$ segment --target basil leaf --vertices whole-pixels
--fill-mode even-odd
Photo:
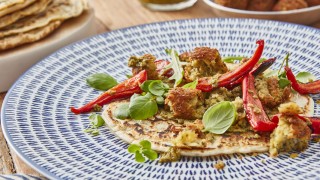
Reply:
[[[96,127],[100,127],[104,125],[105,123],[105,122],[101,116],[97,114],[92,122],[94,123],[92,124]]]
[[[153,160],[157,159],[158,158],[158,154],[154,151],[150,149],[144,149],[142,152],[142,154],[148,158],[148,159]]]
[[[151,143],[147,140],[142,140],[141,142],[140,140],[140,145],[145,149],[151,149]]]
[[[278,71],[278,78],[281,79],[286,79],[287,77],[286,76],[286,72],[283,71],[279,73]]]
[[[86,78],[86,81],[89,86],[98,90],[107,90],[113,87],[118,84],[116,80],[111,76],[107,74],[101,73],[95,73],[97,74],[93,74]]]
[[[279,87],[282,88],[284,88],[290,84],[290,81],[288,79],[284,78],[280,78],[278,84],[279,82]]]
[[[140,146],[136,144],[130,144],[128,148],[128,152],[132,153],[136,153],[135,152],[140,150]]]
[[[135,159],[137,162],[141,162],[141,163],[146,161],[142,154],[138,151],[136,151],[135,154]]]
[[[97,129],[94,130],[90,133],[94,136],[100,135],[99,134],[99,130]]]
[[[105,124],[105,122],[101,116],[97,114],[93,113],[89,116],[90,123],[94,126],[97,127],[99,127]]]
[[[84,132],[89,133],[90,133],[94,130],[92,129],[85,129]]]
[[[134,98],[131,102],[130,100],[129,109],[130,117],[136,120],[143,120],[151,117],[157,113],[158,109],[158,107],[154,97],[149,93],[148,92],[145,96],[141,96]]]
[[[142,96],[139,94],[133,94],[130,98],[130,102],[134,100],[136,98]]]
[[[89,120],[93,121],[96,117],[96,113],[92,113],[89,117]]]
[[[172,60],[170,64],[165,67],[165,69],[169,69],[172,68],[174,72],[174,74],[168,79],[171,80],[175,80],[174,88],[175,87],[181,83],[183,78],[184,72],[182,65],[186,64],[184,63],[182,63],[179,59],[178,52],[172,49],[166,49],[166,53],[171,56]]]
[[[140,88],[145,92],[149,92],[149,85],[155,80],[148,80],[146,81],[140,85]]]
[[[163,97],[161,96],[157,96],[156,99],[157,104],[161,105],[164,104],[164,100],[165,101]]]
[[[129,111],[129,103],[123,103],[125,104],[121,104],[115,109],[114,114],[114,116],[119,119],[123,119],[121,120],[128,118],[130,116]]]
[[[227,101],[223,101],[221,102],[216,104],[210,107],[205,113],[203,117],[203,124],[205,128],[205,131],[208,131],[215,134],[222,134],[226,132],[233,123],[236,118],[237,114],[235,106],[231,102]]]
[[[316,77],[312,74],[308,72],[299,72],[296,76],[296,78],[299,82],[304,83],[308,83],[316,80]]]
[[[166,89],[163,84],[162,81],[158,80],[159,81],[154,81],[150,83],[149,88],[149,92],[157,96],[161,96],[165,93],[165,89]]]
[[[224,62],[229,63],[237,63],[237,62],[242,60],[242,59],[246,57],[233,56],[229,56],[231,57],[226,57],[222,59]]]
[[[263,76],[268,78],[269,77],[277,77],[278,75],[278,71],[276,70],[270,70],[272,71],[268,71],[264,73],[263,72]]]
[[[198,80],[196,80],[194,81],[184,85],[185,86],[181,86],[184,88],[189,89],[196,89],[197,83],[198,85]]]

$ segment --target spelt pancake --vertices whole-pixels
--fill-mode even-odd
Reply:
[[[19,3],[13,4],[9,6],[4,6],[7,4],[3,4],[3,7],[6,7],[1,9],[1,3],[0,6],[0,17],[2,17],[3,16],[11,13],[24,8],[35,2],[37,0],[26,0]]]
[[[0,38],[7,36],[13,35],[14,34],[18,34],[26,32],[45,26],[51,22],[57,20],[65,20],[74,17],[79,16],[86,8],[87,10],[87,5],[85,0],[53,0],[53,3],[49,5],[48,9],[43,13],[42,14],[30,17],[24,18],[8,26],[1,31],[0,32]]]
[[[0,28],[2,28],[11,24],[22,18],[27,16],[34,15],[38,14],[44,11],[52,0],[40,0],[36,2],[35,2],[29,6],[22,9],[18,11],[6,15],[2,17],[0,17]]]
[[[3,50],[9,49],[17,46],[33,42],[37,41],[47,36],[56,29],[62,24],[62,21],[57,20],[57,21],[50,22],[49,24],[43,27],[38,28],[22,34],[10,36],[0,39],[0,51]]]
[[[161,112],[153,118],[146,120],[138,121],[129,119],[125,120],[121,120],[114,117],[113,113],[118,106],[123,103],[127,103],[129,101],[119,101],[107,105],[102,115],[106,123],[113,132],[123,140],[129,143],[134,143],[138,144],[141,140],[149,140],[152,144],[154,150],[165,152],[169,150],[170,147],[175,146],[181,148],[181,154],[185,156],[208,156],[222,154],[242,153],[265,152],[269,151],[270,133],[259,133],[249,130],[241,132],[227,132],[222,135],[207,134],[206,136],[200,137],[195,141],[186,146],[182,144],[178,145],[173,143],[173,140],[178,136],[179,132],[190,129],[190,127],[199,127],[196,121],[184,120],[179,122],[177,119],[167,119],[160,116]],[[305,115],[313,116],[313,110],[314,102],[310,96],[293,96],[290,101],[299,102],[299,106],[303,109]]]
[[[26,0],[0,0],[0,10],[7,8],[16,4],[22,3]]]
[[[184,120],[182,124],[175,120],[171,120],[163,119],[160,117],[150,120],[137,121],[133,120],[121,120],[114,117],[112,113],[121,103],[125,103],[125,101],[120,102],[115,102],[108,105],[106,109],[102,114],[105,121],[112,131],[123,140],[129,143],[138,143],[142,140],[147,140],[151,142],[153,150],[164,152],[168,151],[170,147],[174,146],[173,141],[172,140],[176,138],[179,133],[193,125],[194,121]],[[242,153],[261,152],[266,152],[269,148],[269,133],[259,134],[251,131],[240,133],[226,133],[222,135],[213,135],[203,138],[199,138],[186,146],[181,144],[177,146],[181,149],[181,154],[185,156],[208,156],[222,154]]]

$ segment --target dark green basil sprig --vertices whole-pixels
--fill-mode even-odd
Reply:
[[[86,81],[89,86],[93,88],[98,90],[102,90],[104,91],[109,89],[113,87],[118,84],[116,80],[111,76],[107,74],[101,73],[95,73],[97,74],[93,74],[86,78]]]
[[[141,140],[139,144],[130,144],[128,148],[128,152],[134,154],[135,154],[135,160],[138,162],[142,163],[146,161],[146,158],[150,160],[154,160],[158,158],[158,156],[157,152],[151,149],[151,144],[150,142],[146,140]]]
[[[98,135],[99,135],[99,130],[97,129],[105,124],[105,122],[101,116],[97,114],[94,113],[89,116],[90,124],[87,129],[86,129],[83,131],[91,134],[95,136]]]

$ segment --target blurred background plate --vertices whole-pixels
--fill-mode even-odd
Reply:
[[[45,57],[52,53],[58,49],[66,45],[84,38],[94,34],[95,33],[94,22],[94,14],[93,9],[90,9],[77,18],[73,18],[66,21],[55,31],[47,37],[37,42],[32,43],[8,50],[0,52],[0,92],[7,91],[14,82],[24,72],[34,64]]]
[[[248,18],[265,19],[283,21],[300,24],[309,25],[314,23],[320,20],[320,5],[301,9],[285,11],[253,11],[237,9],[226,7],[218,4],[213,1],[215,0],[203,0],[206,4],[210,6],[216,15],[220,17],[229,17],[244,18]]]

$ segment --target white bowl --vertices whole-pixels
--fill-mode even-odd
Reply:
[[[266,19],[274,20],[283,21],[300,24],[309,25],[314,23],[320,20],[320,5],[301,9],[285,11],[253,11],[236,9],[223,6],[218,4],[213,1],[215,0],[203,0],[206,4],[213,8],[214,13],[220,17],[228,17],[245,18]]]

